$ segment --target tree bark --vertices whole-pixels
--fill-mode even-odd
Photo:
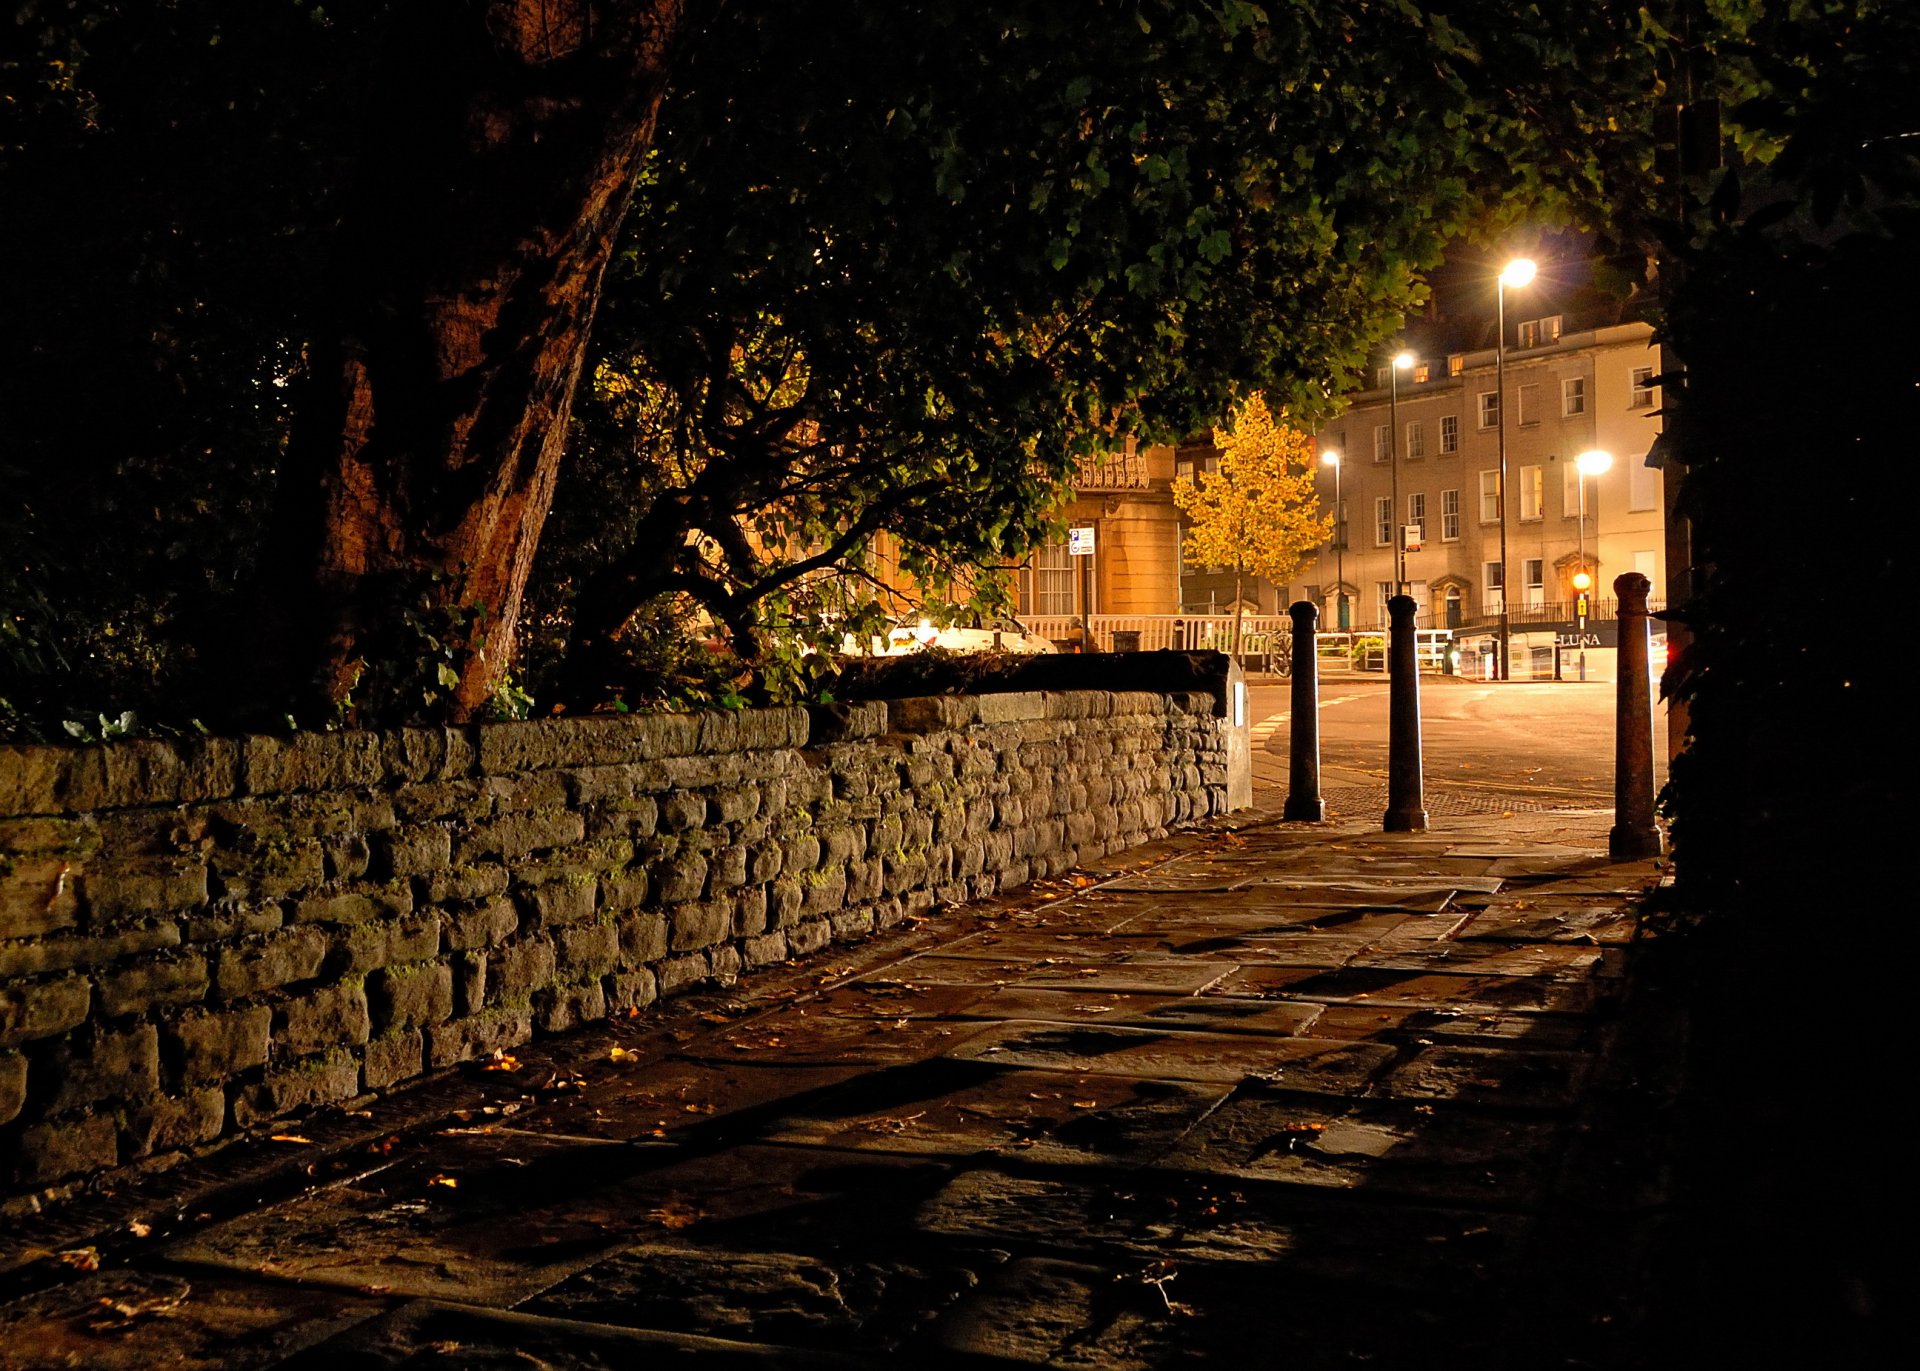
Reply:
[[[704,0],[409,0],[394,22],[382,90],[367,112],[364,153],[347,177],[334,273],[335,325],[309,346],[305,397],[290,442],[278,633],[263,643],[264,694],[294,700],[304,712],[419,712],[444,664],[458,681],[430,708],[469,718],[488,698],[510,664],[522,596],[555,483],[573,397],[608,261],[653,129],[675,42]]]

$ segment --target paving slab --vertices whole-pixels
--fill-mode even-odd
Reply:
[[[1339,1092],[1359,1089],[1395,1055],[1392,1048],[1371,1044],[1235,1034],[1169,1031],[1102,1025],[1071,1025],[1016,1021],[998,1025],[973,1037],[950,1054],[956,1059],[1077,1074],[1104,1074],[1158,1078],[1172,1081],[1233,1082],[1250,1077],[1285,1080],[1296,1088]]]
[[[1365,1003],[1386,1006],[1431,1007],[1447,1006],[1476,1010],[1501,1010],[1514,1013],[1581,1013],[1590,1010],[1600,996],[1587,981],[1558,981],[1545,977],[1474,975],[1467,967],[1451,968],[1443,965],[1424,972],[1375,967],[1350,967],[1326,971],[1272,966],[1243,966],[1208,989],[1210,994],[1315,1000],[1333,1003]]]
[[[1397,1098],[1425,1100],[1446,1099],[1495,1106],[1505,1109],[1548,1110],[1569,1108],[1592,1066],[1585,1054],[1546,1051],[1522,1052],[1509,1049],[1443,1044],[1419,1049],[1411,1059],[1396,1066],[1373,1085],[1377,1093]]]

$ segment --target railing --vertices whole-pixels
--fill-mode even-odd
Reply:
[[[1233,650],[1234,615],[1189,614],[1185,615],[1091,615],[1087,621],[1096,651],[1205,650],[1229,651]],[[1291,619],[1285,615],[1246,615],[1241,618],[1240,654],[1244,657],[1265,657],[1285,652],[1291,640]],[[1020,620],[1032,631],[1063,645],[1079,643],[1082,619],[1078,616],[1026,615]]]

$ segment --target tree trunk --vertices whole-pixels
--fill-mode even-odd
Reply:
[[[337,316],[308,351],[307,392],[292,438],[277,640],[264,643],[263,694],[353,716],[434,712],[465,719],[482,706],[509,666],[523,592],[556,480],[573,396],[603,279],[640,161],[650,142],[674,42],[699,0],[413,0],[401,9],[359,162],[348,170],[332,290]]]

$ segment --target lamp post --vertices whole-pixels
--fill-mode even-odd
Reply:
[[[1343,562],[1345,524],[1341,505],[1340,486],[1340,454],[1334,451],[1324,451],[1320,457],[1321,464],[1331,468],[1334,476],[1334,532],[1336,556],[1336,579],[1334,617],[1336,631],[1346,631],[1347,617],[1345,610],[1344,573]]]
[[[1405,532],[1398,495],[1398,470],[1397,447],[1399,428],[1397,420],[1397,379],[1400,372],[1411,368],[1416,360],[1410,352],[1400,351],[1392,357],[1389,368],[1390,382],[1390,491],[1395,569],[1394,595],[1406,594],[1405,560]]]
[[[1589,476],[1599,476],[1611,467],[1612,455],[1603,450],[1594,449],[1581,453],[1576,459],[1578,482],[1578,499],[1577,566],[1574,583],[1577,594],[1577,629],[1580,641],[1578,665],[1578,681],[1587,680],[1585,632],[1588,604],[1587,592],[1593,581],[1585,560],[1584,529],[1586,514],[1586,481]]]
[[[1499,679],[1510,680],[1510,573],[1508,549],[1509,484],[1505,434],[1506,418],[1504,375],[1504,294],[1508,286],[1523,287],[1534,278],[1537,268],[1532,259],[1518,258],[1508,263],[1499,275],[1497,282],[1496,395],[1496,404],[1500,533],[1501,600],[1499,619]]]

